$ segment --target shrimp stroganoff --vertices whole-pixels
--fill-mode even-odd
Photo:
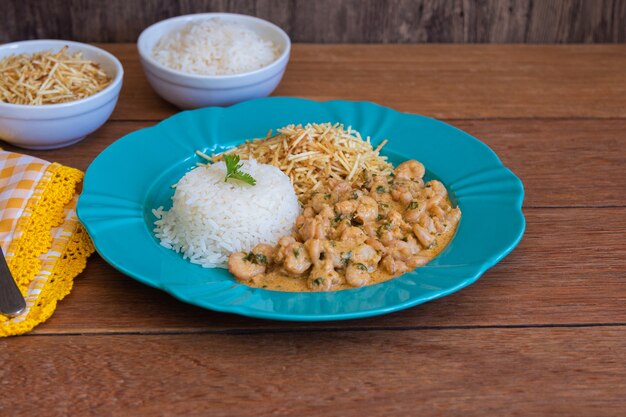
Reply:
[[[249,252],[235,252],[229,256],[228,269],[241,282],[250,286],[282,291],[331,291],[365,286],[385,281],[426,264],[446,247],[455,231],[461,215],[461,209],[453,207],[443,184],[435,179],[424,183],[425,168],[420,162],[413,160],[403,162],[395,169],[378,153],[382,145],[375,149],[358,135],[340,125],[324,125],[290,126],[279,130],[279,135],[247,143],[228,152],[240,152],[244,157],[252,157],[263,163],[275,165],[289,175],[303,207],[301,215],[297,218],[292,234],[281,238],[277,245],[259,244]],[[308,165],[302,154],[316,157]],[[293,173],[304,173],[297,178],[306,178],[298,182]],[[207,158],[213,161],[220,159],[218,155]]]

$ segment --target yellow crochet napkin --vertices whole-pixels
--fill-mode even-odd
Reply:
[[[55,310],[57,302],[66,296],[71,290],[74,277],[84,269],[88,257],[94,250],[91,240],[76,217],[75,209],[77,200],[76,187],[84,175],[79,170],[25,155],[0,150],[0,243],[10,269],[26,301],[27,307],[23,313],[15,317],[8,317],[0,314],[0,336],[18,335],[29,331],[38,324],[48,319]]]

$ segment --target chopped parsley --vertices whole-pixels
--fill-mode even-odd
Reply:
[[[380,193],[384,193],[385,191],[385,190],[384,186],[380,185],[382,186],[378,186],[376,189],[377,192]]]
[[[344,266],[347,266],[349,262],[352,257],[352,253],[353,252],[349,251],[341,254],[341,261]]]
[[[353,221],[353,215],[344,215],[340,213],[338,213],[333,220],[334,223],[336,223],[340,222],[344,220],[347,220],[351,222]]]
[[[252,252],[249,252],[243,259],[247,261],[256,264],[267,264],[268,262],[267,258],[265,255],[261,254],[256,254]]]
[[[354,266],[359,269],[363,271],[367,271],[367,269],[368,269],[366,265],[362,263],[355,263]]]
[[[416,202],[415,201],[411,202],[407,207],[407,210],[410,210],[415,209],[419,207],[419,204]]]

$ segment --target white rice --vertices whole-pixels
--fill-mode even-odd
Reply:
[[[289,235],[300,211],[300,207],[293,187],[288,177],[276,167],[258,163],[254,160],[244,160],[241,170],[250,174],[257,180],[256,185],[252,186],[237,180],[224,181],[226,169],[222,161],[209,166],[200,166],[187,173],[177,184],[172,207],[169,211],[165,211],[160,207],[152,212],[157,218],[154,231],[163,246],[181,253],[185,259],[208,268],[213,267],[226,267],[229,255],[237,251],[249,251],[259,243],[276,244],[281,237]]]
[[[220,75],[237,74],[252,71],[266,66],[279,57],[279,50],[273,42],[261,38],[253,31],[238,23],[232,22],[225,22],[216,17],[207,20],[191,22],[179,30],[165,35],[159,40],[153,50],[153,55],[156,60],[164,65],[173,69],[200,75]]]

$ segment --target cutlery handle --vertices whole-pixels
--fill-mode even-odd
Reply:
[[[25,301],[18,287],[15,282],[6,262],[2,249],[0,247],[0,312],[10,316],[14,316],[20,314],[26,306]]]

